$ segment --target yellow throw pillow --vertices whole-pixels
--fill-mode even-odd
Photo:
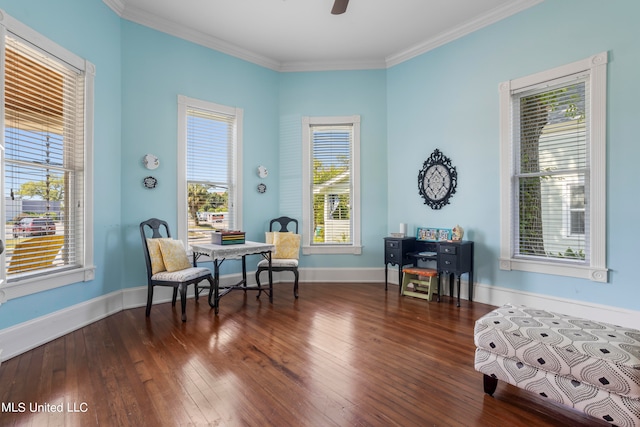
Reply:
[[[160,248],[166,271],[171,272],[185,269],[192,267],[187,257],[186,251],[181,240],[170,239],[160,239]]]
[[[287,232],[282,233],[276,231],[273,235],[273,243],[276,247],[275,253],[273,256],[274,259],[298,259],[299,255],[300,239],[301,235]]]
[[[273,244],[273,240],[274,232],[265,232],[265,242],[268,244]]]
[[[152,271],[152,275],[166,270],[162,255],[160,248],[160,241],[164,239],[161,238],[146,238],[150,258]]]

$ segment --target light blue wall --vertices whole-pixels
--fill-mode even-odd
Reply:
[[[96,66],[95,95],[94,175],[95,179],[94,228],[94,254],[96,269],[95,281],[71,285],[46,292],[11,300],[0,306],[0,329],[38,317],[120,289],[124,273],[120,267],[122,263],[121,224],[121,104],[121,77],[120,32],[121,20],[102,1],[62,0],[53,2],[46,0],[16,1],[0,0],[0,7],[7,13],[77,55],[90,61]]]
[[[386,188],[386,70],[367,71],[311,72],[281,74],[280,101],[280,125],[281,129],[280,148],[281,162],[280,203],[281,213],[302,219],[302,152],[301,141],[303,116],[336,116],[361,115],[361,222],[363,251],[361,255],[323,255],[301,256],[300,267],[378,267],[383,260],[382,238],[386,232],[387,193]]]
[[[146,282],[138,223],[151,217],[159,217],[168,220],[173,233],[177,232],[176,164],[177,141],[177,96],[182,95],[228,106],[239,107],[244,110],[243,145],[244,192],[243,197],[243,229],[251,240],[264,239],[264,222],[278,213],[278,187],[272,184],[264,195],[255,191],[259,181],[255,171],[262,163],[271,171],[266,184],[278,181],[278,73],[127,21],[123,21],[122,27],[123,99],[122,214],[125,261],[123,287],[143,286]],[[159,168],[150,173],[158,180],[158,187],[152,190],[144,189],[142,179],[150,174],[142,165],[141,160],[145,153],[155,154],[160,160]],[[240,266],[227,263],[221,273],[237,270]]]
[[[640,292],[635,265],[638,259],[635,238],[639,234],[640,202],[635,196],[640,182],[636,164],[640,153],[635,123],[640,116],[638,71],[640,67],[640,27],[636,24],[640,11],[640,2],[633,0],[606,2],[595,0],[565,0],[545,2],[510,18],[390,69],[388,73],[388,202],[389,232],[401,221],[417,226],[451,227],[457,223],[465,228],[468,238],[476,242],[476,282],[511,289],[636,310],[640,309]],[[498,94],[498,83],[524,76],[585,58],[603,51],[609,51],[608,83],[607,210],[607,247],[610,281],[606,284],[548,275],[501,271],[498,266],[500,228]],[[423,205],[417,193],[416,176],[424,161],[436,147],[453,160],[458,172],[458,188],[449,205],[437,212]],[[392,191],[405,185],[406,191]]]
[[[302,115],[362,115],[362,225],[364,250],[362,256],[302,256],[302,267],[382,267],[382,237],[398,229],[400,221],[415,226],[465,227],[468,237],[476,241],[476,280],[483,284],[638,310],[640,301],[633,268],[637,258],[633,238],[637,235],[640,204],[634,196],[640,180],[635,172],[640,146],[632,132],[640,112],[637,105],[640,31],[635,20],[640,11],[637,1],[552,0],[388,70],[303,73],[277,73],[118,18],[101,0],[0,0],[0,9],[96,65],[95,136],[95,280],[9,301],[0,307],[0,330],[123,288],[145,284],[137,225],[149,216],[163,216],[176,229],[175,165],[177,100],[179,94],[244,109],[244,227],[250,239],[260,239],[270,217],[282,214],[301,216],[301,154],[300,139]],[[498,270],[499,236],[498,125],[497,83],[581,59],[605,50],[609,51],[607,250],[611,277],[609,284]],[[439,147],[458,167],[459,185],[451,204],[440,211],[429,210],[417,195],[416,176],[425,158]],[[152,173],[160,180],[156,190],[144,190],[140,181],[148,174],[140,160],[148,151],[159,156],[162,166]],[[257,194],[255,168],[262,164],[270,170],[267,194]]]

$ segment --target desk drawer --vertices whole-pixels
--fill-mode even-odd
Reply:
[[[402,256],[401,257],[401,252],[399,248],[394,249],[389,247],[389,244],[385,250],[385,260],[386,262],[397,263],[401,262]]]
[[[457,262],[458,258],[457,255],[449,255],[441,254],[439,258],[438,269],[442,271],[454,272],[457,271]]]
[[[389,249],[399,249],[400,247],[400,242],[396,240],[386,240],[386,248]]]
[[[440,247],[440,253],[446,254],[450,254],[455,255],[457,252],[457,246],[453,245],[449,245],[441,244]]]

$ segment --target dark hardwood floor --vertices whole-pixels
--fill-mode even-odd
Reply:
[[[0,364],[0,425],[67,426],[499,426],[590,426],[607,424],[501,382],[493,398],[483,394],[482,375],[474,370],[473,321],[495,307],[464,301],[459,309],[448,296],[439,303],[398,296],[396,286],[385,292],[383,284],[300,284],[300,299],[293,299],[291,284],[279,284],[272,306],[265,295],[256,301],[255,293],[234,292],[222,298],[219,316],[210,310],[205,298],[187,301],[188,322],[181,322],[179,302],[174,310],[169,304],[153,305],[150,318],[145,318],[144,307],[123,311]],[[33,412],[39,403],[44,411]]]

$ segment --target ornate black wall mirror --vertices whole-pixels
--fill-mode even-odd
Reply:
[[[428,159],[423,163],[423,167],[418,174],[418,187],[420,195],[424,198],[424,203],[428,205],[433,209],[440,209],[447,204],[449,204],[449,199],[456,192],[457,180],[457,172],[455,167],[451,165],[451,160],[447,157],[443,155],[439,149],[435,149]]]

